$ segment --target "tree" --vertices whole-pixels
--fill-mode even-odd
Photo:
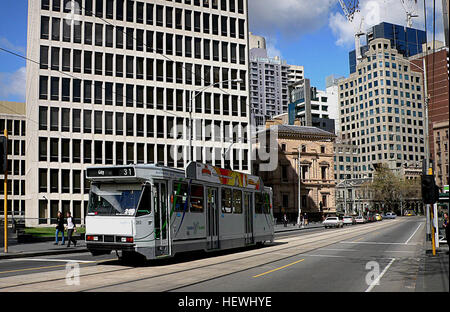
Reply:
[[[375,201],[381,202],[384,204],[385,210],[393,210],[396,203],[399,203],[402,196],[402,192],[401,190],[404,183],[403,179],[398,176],[388,168],[380,165],[377,169],[372,182],[369,187],[372,192],[374,202]]]

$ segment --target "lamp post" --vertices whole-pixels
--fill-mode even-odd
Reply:
[[[302,173],[301,162],[301,145],[298,149],[298,212],[297,225],[300,226],[301,224],[301,177]]]
[[[210,88],[216,85],[228,82],[243,83],[243,79],[232,79],[228,80],[217,82],[203,88],[196,90],[190,90],[189,115],[189,161],[193,161],[192,148],[192,116],[193,100],[202,93],[209,88]]]

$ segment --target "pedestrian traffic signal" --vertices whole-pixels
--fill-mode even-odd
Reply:
[[[421,182],[422,190],[422,195],[423,203],[426,204],[433,204],[437,202],[439,198],[439,189],[436,185],[435,183],[435,179],[433,175],[423,175],[422,178]]]
[[[3,136],[1,136],[0,139],[0,174],[4,174],[7,170],[7,138]]]

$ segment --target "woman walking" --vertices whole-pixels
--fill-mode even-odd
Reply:
[[[67,247],[70,247],[70,243],[73,242],[73,243],[76,248],[76,239],[72,236],[75,230],[75,224],[72,217],[70,212],[67,212],[67,221],[68,239],[68,243]]]

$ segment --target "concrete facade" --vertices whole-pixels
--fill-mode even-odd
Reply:
[[[136,163],[157,163],[171,167],[184,168],[191,158],[222,167],[228,164],[235,170],[249,172],[251,167],[250,146],[250,112],[248,102],[248,24],[247,1],[241,0],[231,2],[205,1],[180,1],[147,0],[137,1],[107,0],[78,0],[74,10],[62,6],[62,2],[45,0],[28,2],[28,31],[27,58],[41,62],[39,66],[31,63],[27,66],[26,118],[35,122],[27,122],[27,160],[26,189],[27,217],[45,225],[47,218],[53,218],[58,210],[70,210],[76,219],[83,220],[88,202],[89,183],[83,178],[86,167],[94,165],[114,165]],[[190,93],[207,87],[197,96],[190,107]],[[189,128],[189,120],[193,120],[191,151]],[[223,155],[233,142],[233,147],[223,160]],[[240,78],[244,83],[229,82]]]
[[[25,179],[27,167],[26,162],[26,117],[25,115],[26,107],[25,103],[10,102],[4,101],[0,101],[0,128],[2,137],[4,133],[3,130],[6,129],[8,133],[8,180],[7,184],[8,204],[8,215],[24,217],[27,209],[25,199],[26,192],[25,187]],[[3,172],[0,176],[0,216],[4,216],[4,175]]]
[[[379,163],[394,163],[395,168],[400,168],[406,163],[415,165],[421,163],[425,156],[424,110],[425,106],[422,75],[413,69],[409,61],[390,46],[390,40],[384,39],[375,39],[371,43],[355,73],[348,78],[339,82],[339,98],[342,139],[354,145],[359,147],[357,171],[360,177],[372,177],[375,165]]]

